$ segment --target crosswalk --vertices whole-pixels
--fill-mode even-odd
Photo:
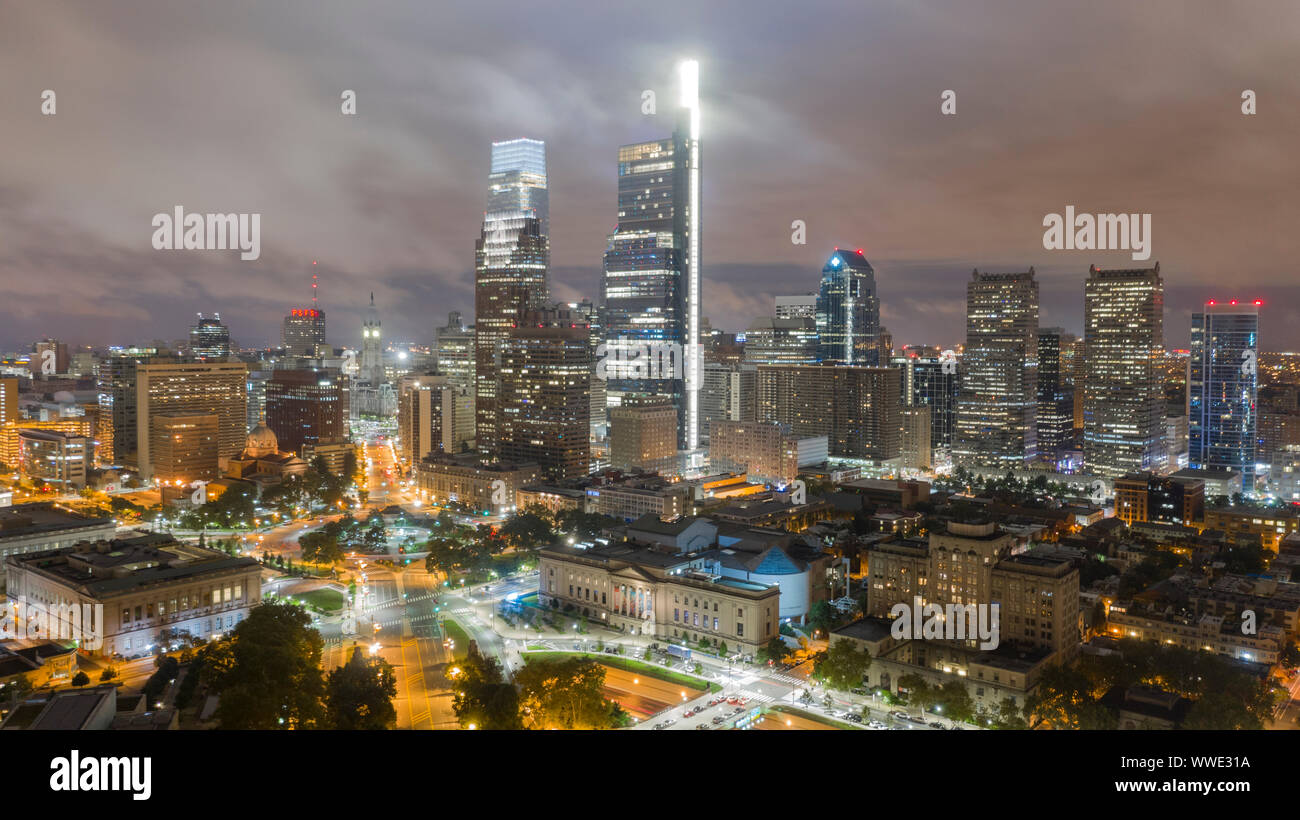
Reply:
[[[742,690],[740,694],[742,698],[748,698],[751,702],[766,703],[775,703],[777,699],[773,696],[749,690]]]
[[[769,679],[797,687],[805,687],[809,685],[809,681],[805,679],[792,676],[781,673],[775,673],[768,676]]]

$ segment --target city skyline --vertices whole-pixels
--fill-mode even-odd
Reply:
[[[95,44],[122,87],[100,94],[76,63],[51,67],[27,53],[29,37],[2,59],[25,61],[0,86],[15,111],[0,228],[8,252],[0,276],[17,298],[0,309],[0,345],[7,350],[44,335],[100,345],[184,336],[180,315],[220,311],[235,339],[250,347],[274,343],[273,325],[297,299],[312,260],[325,288],[322,304],[347,329],[359,324],[371,291],[389,317],[387,338],[427,341],[435,317],[456,309],[471,314],[472,256],[464,238],[481,215],[487,143],[527,135],[551,144],[552,282],[563,302],[596,297],[616,186],[607,162],[612,149],[670,131],[678,58],[699,58],[713,155],[702,207],[710,235],[704,268],[703,313],[715,328],[742,329],[769,310],[772,296],[815,289],[817,270],[831,245],[865,246],[884,294],[881,321],[900,344],[949,344],[961,338],[961,285],[969,269],[1036,269],[1042,286],[1043,325],[1082,331],[1082,281],[1089,265],[1121,268],[1126,252],[1043,251],[1041,218],[1064,207],[1153,214],[1153,256],[1165,271],[1170,346],[1187,347],[1187,315],[1210,298],[1260,298],[1271,310],[1264,349],[1300,348],[1293,286],[1287,283],[1290,167],[1273,167],[1300,110],[1293,90],[1278,81],[1290,59],[1271,53],[1284,11],[1233,21],[1261,45],[1246,54],[1213,41],[1209,26],[1173,32],[1104,4],[1038,44],[1025,31],[1044,22],[1034,13],[999,32],[975,31],[986,45],[1087,50],[1110,82],[1084,83],[1014,73],[1015,66],[975,56],[988,48],[943,49],[955,33],[932,31],[913,67],[890,86],[851,84],[889,56],[925,14],[917,9],[891,16],[814,6],[797,36],[718,10],[696,11],[678,31],[659,27],[594,78],[566,55],[574,9],[561,8],[536,44],[485,72],[463,46],[449,45],[446,70],[418,90],[349,53],[321,62],[319,78],[266,56],[285,31],[270,11],[249,64],[281,104],[246,111],[233,87],[197,111],[184,88],[124,60],[122,48],[157,25],[205,22],[206,12],[155,7],[152,21],[71,4],[79,13],[14,11],[50,43],[73,37]],[[149,217],[180,204],[193,211],[262,212],[266,251],[256,263],[225,253],[155,253],[148,247]],[[790,55],[861,29],[874,48],[811,66],[758,72],[760,47]],[[395,6],[393,16],[405,22],[436,44],[485,33],[486,23],[471,12],[434,32],[414,13]],[[849,126],[842,100],[896,113],[872,117],[880,132],[868,136]],[[383,45],[391,39],[346,16],[315,32],[317,45],[334,45],[352,24]],[[219,66],[242,29],[225,24],[196,70]],[[864,199],[836,183],[841,168],[889,195]],[[59,312],[32,307],[50,281],[62,288]],[[56,116],[39,114],[40,89],[63,86]],[[302,145],[307,128],[312,173],[279,152]],[[146,156],[128,143],[150,131],[170,136]],[[1260,114],[1243,117],[1238,96],[1245,87],[1260,94]],[[353,87],[359,96],[355,121],[339,113],[339,93]],[[237,137],[207,109],[245,112]],[[1254,286],[1227,294],[1217,283],[1224,268]],[[940,93],[957,91],[957,115],[940,114]],[[807,222],[807,246],[789,243],[794,219]],[[754,42],[722,35],[724,25],[751,28]],[[657,92],[657,114],[641,113],[645,89]],[[962,9],[937,3],[925,10],[959,20]],[[51,162],[72,155],[76,184]],[[147,294],[128,293],[141,276],[159,284]],[[112,151],[112,167],[94,166],[94,149]],[[1174,133],[1198,134],[1167,155]],[[1117,79],[1125,71],[1145,77],[1136,88]],[[1087,35],[1109,24],[1100,48]],[[201,145],[197,166],[183,146]],[[600,48],[628,46],[622,34]]]

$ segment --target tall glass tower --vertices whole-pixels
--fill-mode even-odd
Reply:
[[[475,316],[475,426],[477,450],[491,459],[499,455],[497,399],[501,348],[522,311],[541,308],[546,303],[549,256],[547,180],[544,142],[536,140],[520,139],[493,143],[488,195],[481,235],[476,243]]]
[[[875,366],[879,364],[879,305],[874,271],[859,248],[856,252],[842,251],[837,247],[823,268],[821,285],[816,305],[816,320],[819,339],[819,355],[822,361],[837,364]]]
[[[690,60],[679,66],[682,95],[676,128],[669,138],[619,147],[618,161],[618,223],[604,254],[604,294],[608,405],[617,406],[627,394],[648,394],[669,396],[679,413],[679,447],[694,450],[699,444],[698,385],[702,362],[700,339],[700,257],[701,241],[698,64]],[[671,348],[674,365],[671,373],[635,371],[647,355],[660,356]]]
[[[1232,300],[1227,303],[1207,302],[1203,311],[1192,314],[1189,391],[1189,467],[1203,469],[1227,469],[1242,473],[1244,486],[1248,492],[1254,488],[1257,436],[1257,367],[1259,311],[1260,301],[1242,302]]]

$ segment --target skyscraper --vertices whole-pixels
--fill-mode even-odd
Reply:
[[[190,354],[201,360],[223,360],[230,355],[230,336],[228,327],[223,324],[218,313],[209,318],[200,313],[196,324],[190,327]]]
[[[497,399],[499,426],[495,436],[502,461],[537,463],[541,473],[551,481],[582,477],[590,473],[590,423],[589,384],[592,365],[587,326],[570,310],[523,311],[501,345]]]
[[[894,458],[901,453],[900,384],[897,371],[891,368],[822,364],[808,365],[758,365],[757,370],[757,422],[774,421],[789,425],[791,432],[798,437],[827,436],[829,455],[882,461]]]
[[[1189,404],[1189,467],[1201,469],[1227,469],[1242,473],[1244,486],[1249,493],[1253,488],[1256,475],[1257,413],[1257,362],[1260,301],[1242,302],[1232,300],[1227,303],[1207,302],[1204,310],[1192,314],[1190,376],[1188,384]]]
[[[775,318],[807,318],[816,319],[817,294],[810,293],[801,295],[775,297]]]
[[[1037,425],[1037,443],[1039,455],[1055,462],[1073,438],[1073,397],[1063,378],[1061,350],[1064,331],[1058,328],[1040,328],[1038,336],[1038,401],[1036,421]]]
[[[151,479],[157,467],[151,450],[160,437],[168,434],[165,428],[174,421],[159,420],[155,417],[216,416],[216,437],[215,454],[218,459],[238,455],[246,440],[247,365],[241,362],[180,362],[172,360],[154,359],[137,363],[134,368],[136,431],[136,460],[143,479]],[[205,421],[198,427],[186,429],[203,430]]]
[[[960,384],[959,366],[955,359],[946,360],[939,356],[904,355],[892,358],[892,365],[900,369],[901,377],[901,397],[904,405],[930,408],[931,432],[930,438],[932,449],[951,450],[954,440]]]
[[[676,345],[683,365],[668,378],[648,378],[617,365],[612,366],[607,385],[610,405],[617,405],[625,393],[668,395],[679,412],[678,446],[694,450],[699,443],[698,384],[701,361],[700,336],[700,171],[698,65],[691,60],[681,65],[682,98],[674,134],[665,139],[619,147],[618,161],[618,223],[604,255],[603,301],[606,312],[606,335],[609,360],[634,361],[650,345]],[[629,354],[615,352],[627,347]]]
[[[818,332],[814,320],[807,317],[787,318],[757,317],[745,332],[744,362],[752,364],[815,364],[818,360]]]
[[[1084,392],[1084,460],[1087,473],[1110,477],[1145,471],[1161,472],[1167,465],[1167,451],[1164,445],[1165,404],[1163,382],[1159,365],[1163,354],[1163,286],[1158,263],[1152,269],[1102,270],[1091,265],[1085,291],[1083,388]]]
[[[879,325],[879,305],[874,272],[861,250],[850,252],[836,248],[823,267],[821,285],[816,304],[816,327],[819,338],[819,357],[827,363],[874,366],[880,364],[878,347]]]
[[[283,451],[301,454],[305,446],[345,442],[349,434],[350,402],[349,379],[335,368],[316,370],[275,370],[266,387],[266,425],[274,432]]]
[[[480,238],[476,241],[475,358],[476,446],[488,458],[498,457],[498,430],[500,423],[497,402],[499,356],[509,330],[516,322],[521,311],[541,308],[546,300],[549,241],[546,231],[548,220],[544,143],[533,140],[515,140],[493,143],[487,205]]]
[[[318,307],[318,276],[312,275],[312,295],[309,307],[291,309],[282,322],[281,344],[288,355],[314,357],[325,355],[329,352],[326,341],[326,321],[325,312]]]
[[[993,274],[974,271],[967,285],[967,341],[961,363],[962,370],[953,451],[954,463],[961,466],[1008,469],[1020,467],[1036,457],[1037,349],[1039,298],[1033,267],[1026,272]]]

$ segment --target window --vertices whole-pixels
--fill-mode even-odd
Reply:
[[[212,599],[211,601],[213,605],[218,605],[221,601],[221,591],[218,589],[212,589]]]
[[[231,601],[232,597],[232,591],[231,587],[225,587],[223,590],[223,601],[227,602]]]
[[[744,636],[744,630],[743,623],[737,623],[737,636]]]
[[[138,621],[142,619],[142,606],[138,605],[135,608],[135,620]]]
[[[719,621],[717,617],[713,617],[713,630],[718,630],[719,625]]]
[[[674,620],[675,622],[679,621],[679,609],[675,608],[674,609]]]
[[[131,613],[129,607],[123,609],[122,612],[121,621],[123,624],[130,623],[131,619]]]
[[[238,584],[233,589],[233,596],[235,600],[241,600],[243,597],[243,584]]]

